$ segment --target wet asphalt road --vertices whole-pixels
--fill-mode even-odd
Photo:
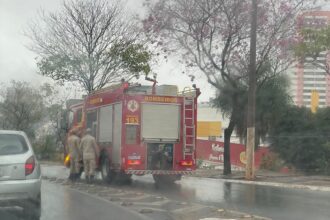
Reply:
[[[42,186],[42,215],[41,220],[108,220],[131,219],[142,220],[146,218],[138,213],[135,213],[114,204],[80,192],[61,185],[43,181]],[[14,208],[0,208],[0,220],[25,220],[20,208]]]
[[[166,186],[156,187],[151,176],[135,177],[134,175],[132,185],[116,186],[117,188],[135,190],[145,192],[151,194],[165,196],[170,199],[186,202],[190,202],[243,212],[266,217],[276,220],[330,220],[330,193],[326,192],[297,189],[291,189],[275,187],[243,184],[226,182],[222,180],[202,178],[186,177],[173,186]],[[73,220],[94,219],[96,215],[99,219],[137,219],[139,218],[129,216],[134,214],[123,211],[127,216],[123,217],[121,213],[115,218],[116,212],[111,211],[111,203],[105,203],[94,198],[90,199],[88,196],[71,189],[65,189],[65,187],[45,181],[43,185],[43,220],[68,219]],[[58,176],[62,177],[66,176],[67,172],[63,167],[43,167],[43,172],[50,176]],[[107,218],[101,218],[106,215]]]
[[[276,220],[330,220],[330,192],[324,192],[299,189],[291,189],[275,187],[225,182],[224,180],[215,179],[186,177],[172,188],[155,189],[152,178],[153,177],[147,176],[145,177],[134,177],[135,181],[133,182],[132,187],[143,188],[165,195],[170,198],[185,201],[192,201],[206,205],[211,205],[221,208],[239,211],[270,218]]]
[[[133,188],[147,192],[160,195],[165,196],[171,199],[187,202],[196,202],[206,205],[210,205],[226,209],[234,210],[271,218],[276,220],[330,220],[330,192],[324,192],[299,189],[291,189],[267,186],[253,185],[226,182],[220,179],[197,178],[193,177],[186,177],[173,186],[170,187],[164,186],[160,188],[156,188],[151,175],[139,177],[133,175],[133,183],[129,186],[122,186],[122,188]],[[66,175],[63,171],[59,172],[53,167],[48,167],[47,172],[55,176]]]
[[[159,193],[173,199],[185,201],[192,201],[206,205],[211,205],[220,208],[234,210],[248,213],[273,219],[284,220],[330,220],[330,193],[326,192],[298,189],[292,189],[276,187],[255,185],[226,182],[220,179],[199,178],[191,177],[186,177],[178,183],[172,188],[164,187],[166,188],[156,189],[150,176],[143,177],[134,177],[135,180],[131,187],[142,188]]]

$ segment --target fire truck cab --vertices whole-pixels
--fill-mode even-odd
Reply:
[[[196,135],[197,113],[197,98],[200,93],[198,88],[187,89],[179,93],[177,87],[172,85],[144,86],[138,84],[130,85],[127,81],[118,85],[93,92],[77,103],[68,105],[67,121],[70,129],[77,128],[83,129],[90,128],[101,150],[98,160],[98,168],[104,181],[111,182],[119,175],[131,176],[133,174],[137,175],[152,174],[156,181],[174,181],[180,179],[181,175],[191,174],[196,168]]]

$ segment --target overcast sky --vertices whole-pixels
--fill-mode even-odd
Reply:
[[[36,85],[37,85],[50,80],[37,74],[36,62],[35,61],[36,54],[28,50],[26,47],[29,41],[27,37],[23,34],[29,21],[35,18],[38,10],[42,8],[47,11],[53,11],[58,9],[62,2],[62,0],[0,0],[0,83],[7,83],[13,80],[22,80],[31,82]],[[173,60],[168,63],[163,63],[154,71],[158,73],[158,78],[159,84],[178,84],[181,89],[186,86],[190,86],[191,82],[187,76],[182,74],[182,70],[176,62]],[[213,93],[212,91],[204,79],[197,79],[198,84],[202,90],[202,96],[200,97],[200,101],[207,101]],[[143,11],[142,4],[144,0],[123,0],[123,2],[127,2],[128,9],[135,12]]]

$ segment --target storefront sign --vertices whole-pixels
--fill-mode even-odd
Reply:
[[[224,160],[224,143],[222,142],[203,140],[197,139],[197,143],[196,150],[197,159],[208,161],[215,163],[223,164]],[[245,151],[246,149],[244,145],[240,144],[235,144],[231,143],[230,146],[230,151],[231,163],[232,165],[244,168],[246,164],[246,155]],[[255,151],[255,166],[258,168],[260,165],[262,158],[268,154],[269,153],[269,149],[265,147],[262,147]]]

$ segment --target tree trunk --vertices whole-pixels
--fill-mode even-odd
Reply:
[[[252,180],[255,178],[254,163],[255,138],[255,125],[256,91],[256,55],[257,33],[257,10],[258,6],[257,4],[257,0],[252,0],[251,21],[251,28],[250,51],[250,56],[249,79],[248,103],[247,132],[246,156],[247,159],[246,166],[246,171],[245,178],[248,180]]]
[[[231,119],[229,124],[227,128],[224,131],[224,166],[223,175],[230,175],[231,173],[231,167],[230,150],[230,144],[231,136],[235,126],[234,121]]]
[[[230,145],[231,133],[229,129],[227,127],[224,131],[224,168],[223,173],[224,175],[228,175],[231,174],[231,169],[230,152]]]

